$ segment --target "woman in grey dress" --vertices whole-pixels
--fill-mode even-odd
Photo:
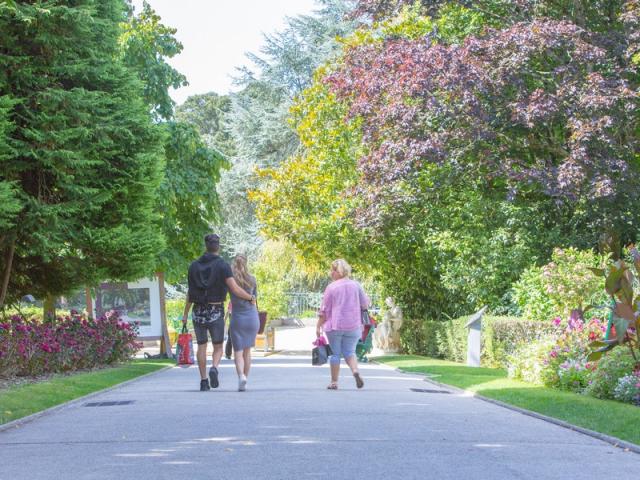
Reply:
[[[251,302],[231,294],[232,305],[230,326],[229,330],[234,352],[234,359],[239,380],[238,391],[245,391],[251,364],[251,348],[255,346],[256,335],[259,329],[259,317],[256,302]],[[246,256],[239,255],[233,260],[232,267],[234,278],[238,284],[255,298],[257,294],[257,283],[255,278],[249,273]]]

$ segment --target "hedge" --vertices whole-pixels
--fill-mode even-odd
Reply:
[[[404,322],[401,332],[401,344],[404,352],[410,354],[417,354],[459,362],[465,362],[467,355],[467,341],[468,331],[465,326],[470,317],[465,316],[456,319],[444,321],[424,320],[408,320]],[[520,344],[537,340],[551,334],[554,326],[549,322],[528,321],[518,317],[484,316],[482,322],[482,341],[481,360],[484,366],[497,367],[506,367],[507,356],[513,353]]]

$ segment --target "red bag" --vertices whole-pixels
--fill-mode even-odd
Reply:
[[[178,337],[177,345],[176,349],[177,363],[179,365],[190,365],[194,364],[194,354],[192,346],[192,335],[188,333],[187,326],[183,324],[182,333]]]

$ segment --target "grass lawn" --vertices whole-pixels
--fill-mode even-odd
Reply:
[[[99,370],[68,375],[55,375],[50,379],[37,383],[16,386],[0,391],[0,425],[29,415],[80,397],[112,386],[134,378],[160,369],[166,366],[176,364],[171,360],[153,360],[135,359],[131,363]]]
[[[409,372],[423,373],[432,376],[435,381],[465,389],[487,397],[552,417],[586,428],[622,439],[640,445],[640,407],[586,396],[530,384],[508,378],[506,371],[500,369],[468,367],[457,363],[416,356],[389,356],[375,358],[375,361]]]

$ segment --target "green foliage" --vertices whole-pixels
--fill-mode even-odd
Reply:
[[[0,43],[4,48],[0,60],[0,97],[7,98],[11,105],[8,117],[12,124],[5,139],[11,150],[0,159],[0,181],[12,183],[14,195],[23,207],[13,227],[3,230],[0,247],[3,252],[0,271],[10,276],[8,301],[29,293],[41,297],[66,293],[78,286],[106,279],[126,279],[139,278],[154,271],[154,255],[162,246],[162,235],[158,230],[155,197],[161,178],[162,160],[162,138],[150,119],[142,94],[142,86],[130,70],[119,59],[118,36],[127,11],[121,0],[94,1],[82,0],[71,5],[16,3],[15,10],[0,15]],[[13,268],[9,272],[8,261],[15,246]]]
[[[221,206],[215,185],[221,180],[221,169],[229,166],[208,133],[218,125],[210,124],[208,132],[204,125],[218,118],[210,118],[215,111],[217,97],[213,98],[213,110],[206,101],[203,106],[207,112],[193,112],[187,105],[177,117],[178,121],[172,121],[174,103],[170,98],[169,89],[186,85],[185,77],[168,64],[166,60],[180,53],[183,47],[174,37],[176,30],[160,23],[161,18],[156,14],[147,2],[143,2],[143,11],[122,25],[120,40],[121,56],[125,64],[137,74],[144,86],[143,97],[155,119],[167,121],[156,126],[164,135],[165,170],[162,183],[158,192],[157,210],[162,213],[161,227],[166,241],[166,248],[158,254],[156,268],[165,272],[169,282],[182,280],[190,262],[202,252],[202,237],[210,231],[211,225],[219,221]],[[200,105],[200,99],[209,100],[208,96],[199,96],[188,103]]]
[[[485,365],[495,367],[506,367],[508,359],[520,346],[529,344],[547,336],[553,329],[550,324],[545,325],[538,322],[527,321],[517,317],[506,317],[484,316],[482,322],[482,339],[481,360]],[[458,362],[466,362],[467,354],[467,344],[468,330],[465,326],[470,317],[466,316],[447,321],[441,322],[441,326],[436,331],[436,340],[439,357]]]
[[[594,397],[604,399],[613,399],[615,390],[619,379],[631,373],[637,365],[636,360],[632,357],[628,348],[617,348],[606,354],[598,361],[597,367],[590,376],[589,383],[585,389],[585,393]]]
[[[403,352],[411,355],[415,354],[424,355],[435,359],[441,355],[436,340],[441,329],[445,326],[445,322],[427,320],[405,319],[400,330],[400,343]]]
[[[313,14],[287,18],[283,29],[273,34],[266,35],[264,45],[258,53],[248,55],[254,67],[242,69],[237,82],[244,88],[231,96],[232,106],[225,118],[225,122],[233,139],[234,153],[231,159],[232,168],[224,174],[219,188],[224,207],[222,222],[216,226],[234,253],[243,253],[255,260],[259,256],[261,249],[260,223],[256,217],[255,206],[246,194],[257,188],[262,180],[255,174],[256,169],[276,166],[295,153],[299,146],[299,139],[288,123],[289,111],[294,99],[311,83],[315,69],[336,54],[339,45],[337,38],[345,35],[355,29],[355,22],[347,16],[354,3],[349,0],[321,0],[317,11]]]
[[[186,101],[175,109],[175,117],[177,121],[190,124],[196,127],[198,131],[208,146],[219,151],[228,158],[230,158],[235,155],[235,145],[234,140],[229,131],[227,123],[232,104],[230,97],[210,92],[210,93],[195,95],[188,97]]]
[[[185,303],[185,299],[174,299],[170,300],[166,300],[165,304],[166,312],[166,316],[168,325],[172,327],[176,331],[180,331],[182,327],[182,319],[184,311]]]
[[[542,267],[532,266],[523,272],[520,279],[513,285],[513,300],[518,307],[523,317],[529,320],[547,321],[557,317],[568,318],[573,309],[586,307],[590,305],[598,306],[607,304],[607,296],[602,287],[601,279],[596,276],[591,269],[601,267],[604,261],[603,257],[589,250],[582,251],[574,248],[563,249],[557,248],[553,252],[550,262]]]
[[[166,247],[159,255],[159,268],[166,273],[168,282],[175,282],[183,279],[190,262],[202,253],[204,235],[210,231],[210,225],[218,219],[220,204],[218,194],[214,186],[220,180],[221,169],[229,165],[221,154],[206,145],[195,127],[186,123],[169,122],[162,125],[166,133],[165,155],[166,159],[165,174],[158,194],[158,211],[162,212],[162,230],[166,239]]]
[[[549,336],[557,329],[550,323],[533,322],[517,317],[487,317],[487,323],[483,317],[483,360],[487,366],[494,367],[505,367],[508,363],[509,357],[523,344],[529,344]]]
[[[18,191],[16,182],[10,182],[0,178],[0,231],[6,230],[15,225],[16,217],[22,208],[22,204],[18,198]],[[8,97],[0,97],[0,162],[10,158],[13,151],[8,142],[8,135],[13,129],[13,124],[8,117],[13,104]]]
[[[555,368],[546,366],[544,362],[548,359],[549,353],[555,344],[555,339],[551,337],[547,337],[536,341],[523,343],[509,358],[508,371],[511,378],[523,380],[529,383],[541,385],[545,383],[544,376],[546,372],[553,372],[555,375]]]
[[[442,6],[438,13],[437,25],[439,38],[446,43],[461,43],[467,36],[480,34],[487,23],[486,14],[481,11],[470,9],[452,2]]]
[[[358,236],[346,216],[348,208],[340,192],[349,185],[355,185],[355,160],[358,154],[357,127],[342,123],[342,117],[346,112],[321,81],[323,70],[320,70],[312,86],[305,90],[300,100],[292,108],[292,120],[304,149],[304,154],[292,156],[277,168],[263,169],[260,173],[263,180],[260,190],[251,193],[250,198],[257,204],[257,215],[263,226],[263,232],[270,238],[284,238],[303,254],[307,262],[323,268],[327,262],[341,256],[347,257],[354,266],[358,264],[353,255],[356,249],[350,245]],[[344,249],[345,244],[350,246],[348,251]]]
[[[611,311],[605,340],[592,343],[593,352],[589,355],[590,360],[598,360],[604,353],[618,346],[628,348],[640,368],[640,294],[637,290],[637,279],[640,274],[640,252],[634,246],[629,251],[632,262],[628,265],[623,259],[613,260],[605,269],[595,270],[604,280],[605,292],[610,296]],[[616,251],[611,256],[617,258]]]
[[[175,38],[176,29],[168,27],[160,23],[161,19],[145,0],[142,12],[122,24],[122,32],[119,39],[122,58],[125,64],[137,72],[144,85],[144,100],[149,104],[156,119],[163,119],[168,120],[172,117],[174,103],[169,94],[169,88],[178,88],[188,84],[185,77],[166,62],[164,58],[170,58],[180,53],[184,47]]]
[[[584,322],[575,311],[564,328],[557,321],[547,323],[558,327],[549,330],[548,334],[539,340],[521,344],[508,359],[510,376],[534,383],[581,393],[585,390],[590,380],[592,372],[600,366],[588,361],[589,345],[592,341],[601,339],[605,330],[604,323],[598,319],[592,319]],[[542,322],[531,322],[536,325]]]
[[[270,319],[282,317],[287,315],[287,293],[298,288],[302,285],[310,285],[318,282],[319,276],[317,272],[307,270],[304,263],[294,248],[285,242],[281,241],[266,241],[259,257],[252,267],[252,272],[255,276],[258,284],[258,303],[260,311],[267,311]]]

